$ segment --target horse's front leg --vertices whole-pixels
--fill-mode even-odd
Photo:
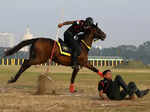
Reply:
[[[79,71],[79,68],[75,68],[73,71],[71,79],[70,89],[69,87],[71,93],[74,93],[75,91],[74,83],[76,76]]]
[[[96,68],[90,64],[86,64],[85,67],[93,71],[94,72],[95,72],[102,77],[103,77],[103,73],[101,72]]]

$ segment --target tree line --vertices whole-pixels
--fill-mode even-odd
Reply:
[[[137,61],[141,61],[145,64],[150,64],[150,41],[147,41],[142,44],[138,46],[130,45],[121,45],[117,47],[104,48],[100,50],[99,48],[92,48],[89,53],[90,56],[117,56],[122,57],[126,59],[137,60]]]

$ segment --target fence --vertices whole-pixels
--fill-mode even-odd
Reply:
[[[89,63],[93,65],[94,66],[113,66],[111,67],[116,66],[123,63],[125,61],[123,59],[119,58],[102,58],[98,57],[100,58],[90,58],[88,59]],[[0,59],[0,65],[21,65],[24,61],[24,59],[17,59],[13,58],[11,59],[7,58],[4,58]],[[45,66],[50,64],[47,63],[49,62],[42,64],[40,64]],[[58,64],[53,62],[52,65],[57,66],[58,66]]]

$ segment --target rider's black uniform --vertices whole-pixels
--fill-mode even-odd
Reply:
[[[74,36],[81,32],[84,32],[85,30],[84,26],[85,28],[85,21],[83,20],[77,20],[79,21],[76,21],[65,31],[64,36],[64,42],[72,49],[73,53],[72,54],[72,60],[74,65],[74,63],[77,64],[77,56],[79,56],[81,51],[81,49],[80,45],[78,41],[74,39]]]
[[[120,75],[117,75],[114,81],[106,79],[105,77],[104,80],[101,80],[98,85],[98,91],[104,90],[103,91],[105,94],[106,92],[106,96],[107,95],[109,99],[116,100],[120,100],[124,99],[127,95],[131,96],[135,93],[138,97],[141,97],[145,95],[147,91],[141,91],[139,90],[134,82],[131,82],[127,85],[124,81]],[[123,90],[120,91],[120,87],[124,88],[123,89]]]

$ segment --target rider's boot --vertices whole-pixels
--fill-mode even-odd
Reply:
[[[139,96],[139,98],[144,96],[148,94],[150,90],[150,89],[145,89],[147,90],[141,90],[143,91],[138,90],[135,92],[137,96],[138,98]]]
[[[133,92],[131,93],[134,93],[138,96],[136,97],[140,97],[139,98],[144,96],[148,94],[150,90],[150,89],[143,90],[139,90],[134,82],[130,82],[129,85],[129,90]]]

